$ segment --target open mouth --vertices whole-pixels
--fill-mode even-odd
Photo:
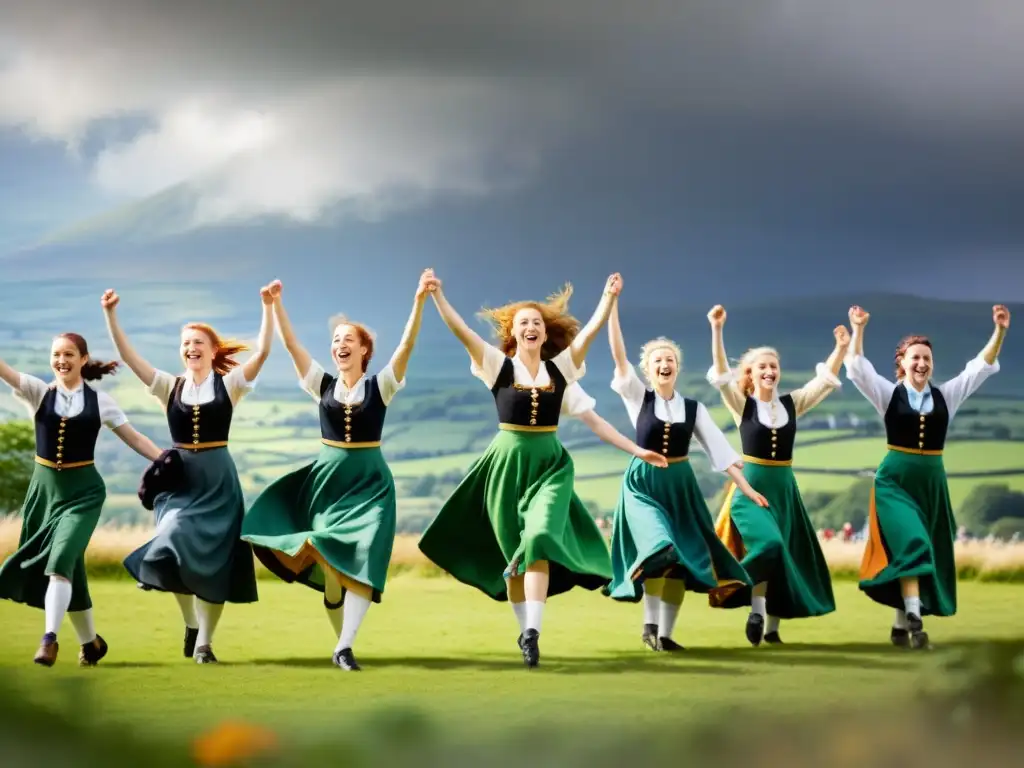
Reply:
[[[916,367],[912,369],[914,374],[917,376],[924,377],[928,375],[930,371],[930,369],[926,367]]]
[[[55,371],[60,374],[68,374],[71,370],[71,366],[64,364],[59,364],[55,367]]]
[[[348,361],[351,356],[351,352],[346,349],[340,349],[336,355],[336,359],[339,363],[343,363]]]
[[[671,377],[672,371],[668,368],[662,368],[657,371],[658,376],[661,378],[667,378]]]
[[[761,379],[762,383],[766,386],[774,386],[776,379],[775,374],[770,373],[762,375]]]
[[[198,361],[201,359],[201,355],[199,353],[189,352],[191,353],[186,353],[185,358],[188,361]]]
[[[528,342],[532,343],[536,342],[539,338],[539,334],[533,331],[529,331],[524,334],[524,340]]]

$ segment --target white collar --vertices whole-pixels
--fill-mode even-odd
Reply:
[[[931,383],[930,379],[926,382],[923,390],[919,390],[915,387],[905,378],[903,382],[908,391],[912,391],[917,394],[922,396],[930,392],[931,388]]]
[[[342,390],[348,392],[357,389],[366,379],[367,375],[365,371],[351,388],[346,385],[343,376],[339,370],[339,374],[337,378],[337,384]]]
[[[84,380],[79,383],[79,385],[72,389],[69,389],[63,386],[59,381],[55,380],[54,382],[54,386],[60,394],[70,397],[82,391],[85,386]]]
[[[212,381],[216,374],[212,369],[202,383],[197,383],[194,377],[194,372],[187,368],[184,373],[184,378],[187,383],[194,387],[201,387],[208,381]]]

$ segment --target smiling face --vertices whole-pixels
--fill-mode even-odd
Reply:
[[[200,375],[212,369],[215,350],[212,341],[207,334],[200,330],[193,328],[185,328],[182,333],[181,340],[181,353],[186,369]]]
[[[679,372],[680,365],[674,350],[669,347],[659,347],[652,350],[647,360],[645,371],[648,379],[653,385],[674,388]]]
[[[750,365],[750,374],[752,383],[756,390],[767,393],[773,392],[777,389],[781,376],[780,362],[776,354],[764,352],[754,357]]]
[[[332,357],[339,372],[364,371],[363,361],[368,351],[367,347],[363,344],[361,335],[355,327],[346,323],[336,326],[333,336],[331,350]]]
[[[928,345],[921,343],[909,345],[900,361],[900,366],[907,382],[911,384],[916,390],[923,390],[931,376],[933,368],[932,350]]]
[[[82,366],[89,360],[88,356],[83,356],[74,342],[64,337],[58,337],[53,340],[51,351],[51,367],[57,380],[69,388],[74,388],[81,380]]]
[[[539,353],[547,339],[546,327],[541,311],[531,307],[526,307],[517,311],[514,317],[512,330],[518,349]]]

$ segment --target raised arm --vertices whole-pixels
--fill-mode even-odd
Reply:
[[[872,403],[879,415],[884,415],[897,385],[879,375],[863,353],[864,345],[864,334],[870,315],[857,305],[849,309],[849,318],[852,330],[852,335],[845,361],[847,377],[868,401]]]
[[[19,390],[21,383],[21,374],[10,366],[0,358],[0,378],[14,390]]]
[[[971,360],[959,375],[939,386],[947,403],[951,418],[967,398],[974,394],[987,379],[999,370],[998,356],[1010,322],[1010,311],[1003,305],[993,306],[993,316],[994,328],[993,333],[986,345],[975,359]]]
[[[656,452],[642,449],[634,442],[620,433],[609,423],[591,409],[576,416],[593,431],[600,439],[629,454],[635,456],[656,467],[663,468],[668,466],[667,458]]]
[[[129,342],[127,337],[120,325],[115,312],[120,299],[115,291],[108,289],[101,298],[101,305],[104,311],[108,332],[119,356],[146,387],[152,387],[156,373],[155,368],[137,353]]]
[[[274,307],[275,299],[270,285],[263,287],[260,292],[262,304],[262,314],[260,330],[258,335],[256,352],[243,364],[242,369],[246,382],[252,382],[257,378],[269,356],[272,344],[274,325]]]
[[[622,280],[620,275],[616,273],[609,277],[604,292],[597,308],[591,318],[574,339],[570,347],[572,360],[575,367],[579,368],[583,366],[591,344],[602,325],[607,321],[612,308],[616,302],[622,286]]]
[[[630,368],[619,316],[618,301],[614,301],[612,305],[608,320],[609,341],[615,366],[615,377],[623,380],[628,374]]]
[[[291,358],[298,377],[301,381],[306,377],[312,363],[312,357],[299,341],[290,322],[288,315],[283,305],[281,281],[274,281],[268,287],[273,300],[273,312],[276,323],[278,334],[286,350]]]
[[[734,375],[729,366],[724,343],[724,325],[727,317],[725,309],[720,305],[716,305],[707,315],[712,331],[712,350],[713,362],[712,367],[708,374],[707,379],[720,393],[723,403],[729,411],[735,423],[739,423],[742,416],[744,405],[744,396],[736,388]]]
[[[443,294],[441,281],[434,277],[434,290],[431,295],[442,319],[459,341],[463,344],[471,358],[473,364],[480,368],[484,368],[484,358],[487,342],[474,331],[469,326],[451,305]]]
[[[401,339],[390,361],[391,368],[397,381],[404,381],[408,363],[416,342],[421,325],[423,308],[427,295],[434,292],[437,282],[432,269],[427,269],[421,275],[414,299],[413,307]]]
[[[807,384],[791,393],[797,417],[806,413],[820,403],[832,392],[841,386],[838,374],[842,366],[850,345],[850,333],[845,326],[839,325],[834,330],[835,346],[829,357],[824,364],[818,364],[814,377]]]
[[[1007,307],[1003,305],[997,305],[993,307],[993,314],[994,328],[993,333],[988,342],[982,351],[981,356],[988,365],[995,365],[1009,326],[1010,320],[1010,313]]]

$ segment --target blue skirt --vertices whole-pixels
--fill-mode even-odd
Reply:
[[[209,603],[252,603],[258,600],[254,561],[251,546],[240,538],[245,506],[244,497],[234,462],[226,446],[195,452],[181,450],[185,477],[181,489],[157,495],[154,502],[156,528],[154,537],[126,558],[123,565],[138,583],[155,590],[195,596]]]

